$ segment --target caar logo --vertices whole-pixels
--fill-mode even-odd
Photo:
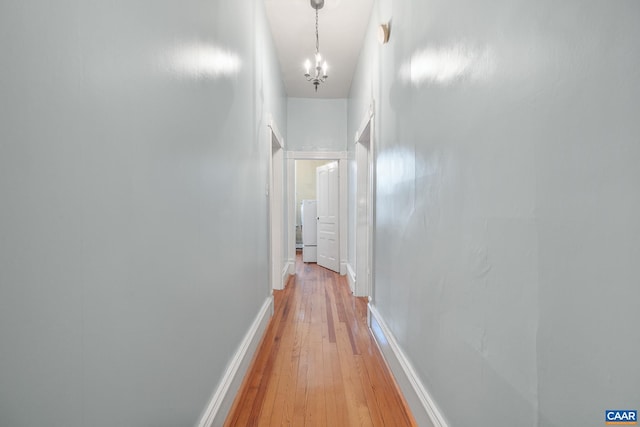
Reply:
[[[607,425],[637,425],[638,420],[637,417],[637,410],[605,410],[605,421]]]

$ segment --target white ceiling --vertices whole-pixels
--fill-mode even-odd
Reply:
[[[373,0],[326,0],[323,8],[319,10],[319,30],[320,52],[328,64],[328,80],[321,84],[315,94],[313,84],[305,80],[304,73],[304,59],[313,60],[315,49],[315,11],[311,6],[310,0],[264,0],[268,19],[274,40],[286,90],[289,97],[318,98],[347,98],[348,94],[371,12]]]

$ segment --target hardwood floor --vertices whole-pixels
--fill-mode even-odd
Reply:
[[[292,277],[284,291],[274,291],[275,313],[266,331],[260,346],[224,426],[416,426],[415,422],[388,369],[366,324],[366,298],[353,297],[344,277],[314,264],[303,264],[299,254],[296,261],[296,275]]]

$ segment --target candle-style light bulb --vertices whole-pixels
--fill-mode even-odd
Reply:
[[[327,76],[328,66],[326,60],[323,64],[322,68],[323,72],[323,76],[325,77]]]
[[[306,74],[310,74],[310,70],[311,64],[308,58],[305,62],[304,66],[306,71]]]

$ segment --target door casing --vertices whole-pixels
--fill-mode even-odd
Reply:
[[[373,275],[374,243],[375,208],[374,199],[375,190],[374,133],[374,112],[372,104],[365,116],[355,138],[356,178],[355,234],[356,238],[355,245],[356,252],[355,257],[356,266],[354,290],[354,296],[367,296],[373,301]]]
[[[284,148],[284,140],[273,120],[270,120],[268,127],[268,137],[270,153],[269,156],[269,176],[268,180],[267,191],[269,210],[269,256],[270,276],[269,285],[270,289],[283,289],[285,281],[283,277],[287,274],[283,267],[287,268],[283,261],[284,245],[283,241],[284,221]]]
[[[339,167],[339,191],[340,217],[339,221],[340,235],[340,275],[346,275],[347,255],[347,171],[348,155],[346,151],[329,151],[325,152],[311,151],[286,151],[285,155],[287,166],[287,216],[288,220],[287,229],[287,251],[289,274],[294,274],[295,270],[295,169],[295,160],[334,160],[338,161]]]

